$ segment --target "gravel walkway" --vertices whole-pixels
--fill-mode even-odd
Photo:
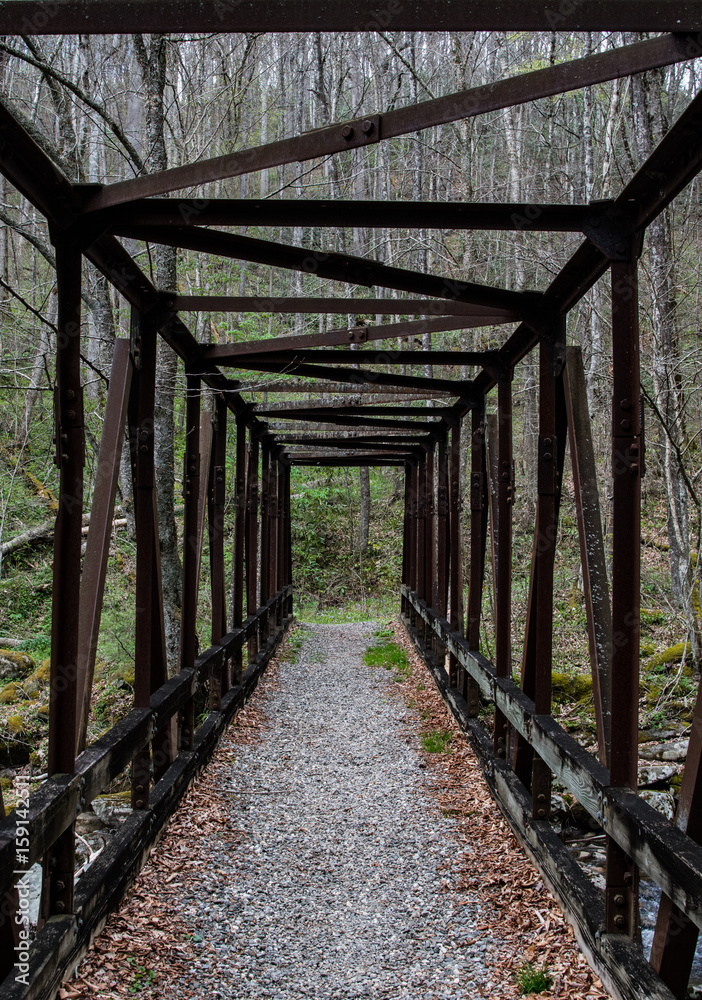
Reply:
[[[214,869],[226,873],[221,882],[205,886],[205,904],[202,892],[183,898],[181,915],[208,945],[180,985],[186,995],[206,998],[393,998],[465,998],[491,995],[491,966],[498,961],[495,944],[481,929],[490,921],[491,907],[482,907],[471,891],[456,890],[458,858],[468,848],[455,837],[455,820],[444,818],[429,790],[415,732],[402,721],[406,712],[386,671],[365,667],[362,654],[373,638],[373,623],[304,626],[304,641],[293,663],[281,664],[275,691],[268,691],[261,706],[268,721],[258,742],[237,747],[229,786],[222,789],[242,838],[237,854],[216,838],[209,838]]]

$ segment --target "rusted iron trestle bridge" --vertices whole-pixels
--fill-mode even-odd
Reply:
[[[640,30],[676,32],[457,94],[335,125],[280,142],[105,186],[71,184],[7,109],[0,104],[0,169],[47,220],[56,252],[59,302],[56,366],[56,456],[62,481],[55,539],[49,777],[30,802],[29,861],[44,864],[43,926],[31,950],[29,986],[16,981],[12,963],[14,920],[2,922],[2,998],[49,998],[80,957],[139,869],[169,816],[255,683],[291,619],[290,463],[339,466],[400,465],[406,474],[402,612],[417,646],[481,760],[497,802],[559,899],[594,967],[616,997],[683,997],[702,918],[702,699],[697,702],[676,821],[668,822],[636,794],[639,639],[640,490],[644,464],[640,401],[637,264],[645,229],[702,167],[702,94],[695,99],[616,200],[589,205],[545,205],[203,200],[189,213],[187,199],[162,196],[211,181],[367,145],[482,113],[696,57],[701,53],[701,3],[670,0],[583,0],[558,14],[562,30]],[[566,231],[583,233],[584,241],[544,293],[505,290],[224,232],[243,224]],[[0,33],[204,31],[374,30],[373,4],[280,0],[157,2],[153,0],[56,0],[52,3],[0,2]],[[135,694],[133,711],[103,738],[84,749],[121,440],[127,426],[131,440],[137,529]],[[597,718],[598,759],[583,749],[551,716],[553,567],[566,441],[573,466]],[[161,336],[184,360],[188,382],[180,674],[167,678],[154,484],[153,433],[157,338]],[[409,292],[409,299],[187,297],[154,287],[120,243],[119,236],[318,274],[319,278]],[[81,558],[84,448],[80,345],[81,263],[84,256],[103,272],[132,307],[131,337],[116,343],[87,548]],[[613,389],[612,426],[613,553],[609,598],[580,354],[565,343],[567,313],[608,270],[612,291]],[[540,374],[538,500],[520,689],[511,678],[512,379],[515,365],[537,350]],[[420,320],[227,345],[198,344],[179,314],[194,311],[415,314]],[[521,0],[479,0],[463,5],[415,0],[394,9],[392,30],[553,30],[553,10]],[[131,768],[133,813],[110,845],[74,886],[74,817],[124,769]],[[608,837],[605,894],[595,889],[549,825],[550,787],[554,775],[601,824]],[[330,347],[502,323],[518,324],[499,350],[487,352],[330,351]],[[312,376],[303,391],[338,394],[333,403],[248,406],[220,368]],[[650,965],[635,940],[639,867],[664,890]],[[462,606],[459,456],[461,433],[470,439],[470,570],[466,623]],[[226,598],[222,523],[226,448],[236,451],[236,520],[231,601]],[[205,530],[211,559],[212,646],[196,656],[195,611]],[[494,665],[478,649],[487,542],[494,565],[496,642]],[[3,820],[0,844],[3,914],[15,914],[15,821]],[[386,373],[393,365],[478,365],[472,382]],[[274,432],[264,417],[311,422],[314,434]],[[489,736],[477,719],[480,696],[494,701],[494,734]],[[205,687],[211,713],[195,730],[194,697]],[[202,387],[217,393],[214,415],[200,413]],[[408,407],[406,394],[440,397],[440,405]],[[486,419],[485,398],[496,390],[498,415]],[[358,404],[357,395],[373,390],[373,404]]]

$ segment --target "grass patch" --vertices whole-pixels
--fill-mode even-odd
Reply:
[[[421,742],[425,751],[429,753],[449,753],[452,736],[451,732],[440,730],[432,730],[421,735]]]
[[[394,595],[387,595],[377,598],[369,598],[359,601],[354,601],[338,607],[322,607],[315,601],[303,595],[296,595],[295,612],[300,621],[315,624],[341,624],[351,622],[361,622],[386,619],[398,613],[398,602]]]
[[[373,646],[367,649],[364,655],[364,661],[367,666],[374,667],[380,667],[393,672],[393,680],[399,683],[409,678],[411,671],[409,660],[405,650],[395,643],[386,641]]]
[[[299,654],[305,639],[305,630],[299,626],[288,636],[282,656],[286,661],[293,665],[297,663]]]
[[[550,988],[553,982],[552,978],[545,968],[538,970],[534,966],[527,962],[519,970],[517,976],[521,995],[526,995],[542,993]]]

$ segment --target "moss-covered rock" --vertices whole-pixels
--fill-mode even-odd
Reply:
[[[15,704],[19,698],[18,685],[14,682],[9,682],[0,692],[0,705]]]
[[[593,689],[592,677],[584,674],[570,674],[554,672],[552,676],[552,693],[554,701],[560,702],[575,701],[585,701],[592,697]]]
[[[40,692],[48,686],[50,681],[50,660],[45,660],[40,667],[39,667],[22,682],[21,686],[26,697],[30,699],[35,699],[39,696]]]
[[[0,679],[11,678],[18,678],[26,676],[35,670],[35,663],[31,656],[24,652],[2,648],[0,651]]]
[[[680,663],[684,655],[687,658],[692,656],[692,652],[689,643],[680,642],[657,653],[648,660],[646,664],[647,668],[652,669],[674,663]]]
[[[9,717],[6,721],[7,728],[12,735],[18,735],[24,732],[24,722],[21,716],[17,715]]]

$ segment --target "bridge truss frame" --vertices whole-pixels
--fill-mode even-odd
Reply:
[[[27,823],[30,862],[44,859],[43,926],[31,950],[29,986],[18,982],[6,962],[3,997],[49,998],[86,949],[142,864],[176,804],[255,684],[291,619],[290,464],[344,466],[397,465],[406,471],[401,611],[417,647],[478,755],[497,803],[557,897],[594,969],[618,998],[683,997],[702,919],[702,695],[698,695],[676,821],[669,822],[636,795],[640,592],[640,496],[645,449],[640,400],[637,263],[646,227],[702,168],[702,95],[697,96],[617,199],[582,206],[213,200],[163,195],[272,166],[334,154],[466,117],[694,58],[702,53],[700,3],[671,0],[583,0],[557,9],[511,0],[479,0],[461,8],[418,0],[392,10],[393,30],[673,30],[671,34],[408,107],[354,120],[257,148],[105,186],[71,184],[2,102],[0,106],[0,170],[48,220],[57,260],[56,458],[61,480],[55,543],[48,780],[32,798]],[[500,289],[229,233],[213,227],[296,223],[316,226],[369,225],[581,232],[586,239],[543,293]],[[368,3],[259,2],[122,0],[0,2],[0,32],[32,34],[171,30],[175,20],[183,30],[374,30],[376,13]],[[137,526],[135,698],[133,711],[102,739],[83,750],[116,489],[116,466],[125,425],[130,433]],[[598,760],[564,731],[551,716],[553,569],[566,441],[573,465],[597,723]],[[188,382],[180,674],[167,679],[153,466],[154,383],[159,335],[184,359]],[[123,237],[315,273],[322,278],[407,291],[411,299],[278,299],[179,295],[153,286],[118,240]],[[131,336],[116,343],[87,549],[81,557],[84,446],[80,346],[81,264],[84,256],[106,275],[132,308]],[[613,370],[612,452],[613,542],[610,600],[579,352],[565,344],[566,314],[608,270],[612,286]],[[538,500],[520,688],[512,681],[511,592],[513,478],[511,385],[514,369],[533,349],[539,352]],[[370,309],[429,318],[243,344],[199,344],[180,317],[180,311],[313,313]],[[133,814],[100,860],[73,887],[74,816],[130,765]],[[549,819],[551,778],[555,774],[607,833],[606,889],[600,894],[554,834]],[[397,336],[518,322],[499,350],[450,354],[366,349],[359,354],[339,350]],[[296,373],[305,392],[336,393],[331,403],[248,405],[222,366],[268,375]],[[234,414],[236,451],[234,583],[227,612],[222,525],[228,414]],[[460,440],[470,419],[470,570],[466,623],[461,599]],[[664,890],[650,964],[636,941],[639,867]],[[5,916],[16,907],[16,823],[11,815],[0,824],[0,888]],[[211,557],[212,645],[198,656],[195,620],[205,530]],[[479,652],[480,619],[487,552],[494,567],[496,642],[494,665]],[[480,366],[472,381],[397,375],[388,367],[430,363]],[[193,696],[206,686],[210,713],[196,730]],[[481,696],[495,704],[492,736],[477,719]],[[213,415],[200,413],[204,387],[216,394]],[[486,417],[485,397],[496,389],[497,417]],[[14,946],[12,920],[0,924],[5,943]],[[286,429],[286,421],[310,423],[315,432]]]

